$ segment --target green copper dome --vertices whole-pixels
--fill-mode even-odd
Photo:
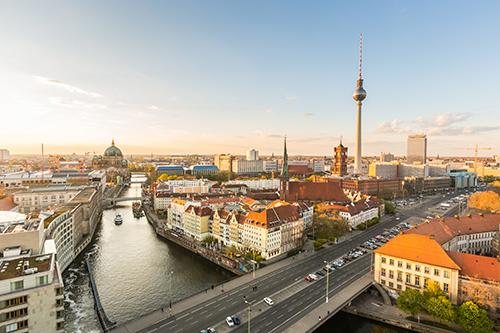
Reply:
[[[123,156],[123,155],[120,149],[115,146],[114,140],[113,139],[111,146],[106,149],[104,153],[104,156]]]

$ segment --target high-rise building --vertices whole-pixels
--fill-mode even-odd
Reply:
[[[247,151],[247,160],[259,160],[259,151],[255,150],[256,149],[252,149]]]
[[[380,158],[380,162],[392,162],[394,159],[394,155],[389,152],[381,152]]]
[[[359,72],[359,77],[357,81],[357,87],[353,94],[353,98],[357,101],[357,118],[356,137],[355,158],[354,169],[354,173],[357,174],[361,173],[362,169],[361,137],[361,110],[362,102],[366,97],[366,92],[363,88],[363,81],[361,77],[361,63],[362,57],[361,59],[362,49],[362,35],[360,35],[360,49]]]
[[[10,155],[10,154],[9,150],[5,149],[0,149],[0,160],[7,160],[11,158]]]
[[[426,164],[427,150],[427,137],[423,134],[421,135],[409,135],[407,142],[407,161],[410,163],[418,162],[422,164]]]

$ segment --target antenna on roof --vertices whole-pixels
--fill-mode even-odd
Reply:
[[[360,49],[359,66],[359,79],[361,79],[362,60],[362,34],[360,34]]]

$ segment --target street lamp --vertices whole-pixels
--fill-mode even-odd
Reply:
[[[250,333],[250,329],[251,325],[250,327],[251,311],[251,302],[250,302],[246,300],[245,299],[245,303],[248,304],[248,333]]]
[[[326,269],[327,267],[327,275],[326,292],[326,303],[328,303],[328,294],[329,278],[329,273],[330,269],[328,265],[330,264],[326,261],[323,262],[327,264]]]
[[[170,284],[169,282],[170,286],[170,293],[169,310],[169,315],[171,315],[172,311],[172,277],[173,271],[171,271],[170,274],[170,280],[169,278]]]

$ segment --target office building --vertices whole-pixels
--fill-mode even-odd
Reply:
[[[11,158],[10,156],[10,152],[6,149],[0,149],[0,160],[7,160]]]
[[[427,140],[426,136],[422,134],[423,135],[409,135],[407,141],[407,159],[408,163],[416,163],[425,164],[427,156]]]
[[[392,162],[394,159],[394,155],[388,152],[382,152],[380,156],[380,162]]]
[[[255,150],[256,149],[252,149],[247,151],[247,160],[259,160],[259,151]]]

